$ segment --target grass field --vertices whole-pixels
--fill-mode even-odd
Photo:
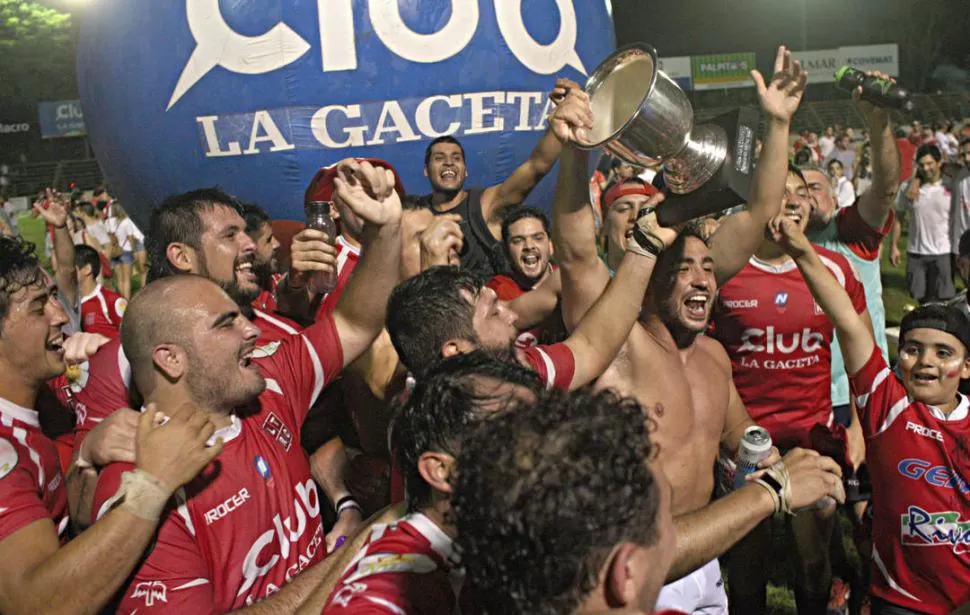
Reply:
[[[765,565],[771,567],[770,582],[768,590],[768,610],[771,615],[791,615],[795,613],[794,597],[790,589],[794,576],[794,572],[789,562],[792,546],[787,540],[782,519],[777,516],[773,536],[772,552],[764,554]],[[889,247],[884,247],[882,257],[883,296],[887,318],[887,326],[897,326],[905,312],[905,307],[913,302],[906,289],[905,262],[899,267],[893,267],[888,260]],[[24,238],[36,244],[40,255],[46,267],[48,263],[43,253],[45,225],[41,220],[32,218],[25,214],[18,218],[19,231]],[[851,525],[843,518],[842,530],[850,560],[857,563],[858,558],[851,539]],[[141,284],[136,275],[133,281],[133,290],[137,289]],[[891,344],[890,354],[894,360],[896,349]],[[905,246],[905,235],[901,240],[901,245]]]

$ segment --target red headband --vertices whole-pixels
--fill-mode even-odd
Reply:
[[[631,182],[618,183],[607,191],[603,198],[604,209],[608,209],[618,198],[628,195],[638,194],[650,197],[658,193],[658,189],[652,185],[638,182]]]

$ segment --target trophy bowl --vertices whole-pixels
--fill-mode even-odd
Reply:
[[[662,161],[667,188],[673,193],[684,194],[698,189],[718,173],[727,157],[729,144],[726,132],[719,125],[707,124],[695,128],[693,109],[686,95],[674,81],[660,70],[656,49],[644,43],[634,43],[618,50],[605,59],[590,76],[584,91],[589,96],[594,122],[588,143],[577,143],[583,149],[603,149],[626,162],[639,166],[650,166]]]

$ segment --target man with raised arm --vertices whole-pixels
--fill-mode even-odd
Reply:
[[[807,505],[827,494],[843,500],[839,467],[811,451],[796,449],[778,466],[779,488],[793,497],[783,502],[761,487],[748,485],[711,504],[714,462],[722,446],[730,456],[736,452],[744,429],[753,424],[732,384],[730,362],[722,346],[701,334],[707,329],[718,283],[723,283],[744,267],[761,242],[768,221],[779,212],[784,192],[790,122],[805,89],[806,77],[799,63],[791,61],[791,53],[781,46],[776,57],[774,78],[767,85],[758,71],[752,73],[769,126],[747,209],[725,219],[707,244],[699,232],[682,231],[679,239],[659,258],[638,325],[634,326],[622,351],[597,384],[637,398],[658,425],[653,438],[660,447],[658,462],[674,488],[672,507],[677,527],[677,557],[667,580],[676,581],[663,588],[657,608],[726,613],[727,603],[716,558],[772,513]],[[607,266],[598,257],[592,210],[588,207],[587,154],[575,146],[564,149],[554,207],[554,240],[562,273],[564,318],[568,327],[576,324],[609,281]],[[575,143],[593,123],[585,93],[571,91],[550,120],[554,131],[566,143]],[[627,198],[646,200],[646,195],[632,195]],[[622,239],[629,244],[630,231]],[[691,572],[691,578],[677,581]]]
[[[548,129],[542,136],[528,159],[515,169],[502,183],[483,188],[466,188],[467,171],[464,148],[458,140],[450,136],[438,137],[429,144],[425,154],[425,173],[433,191],[422,198],[436,215],[457,214],[461,219],[465,242],[461,265],[487,277],[503,272],[506,267],[505,257],[500,240],[502,220],[508,210],[521,204],[543,177],[551,171],[561,151],[561,144]],[[550,104],[555,104],[568,87],[578,87],[569,80],[559,78],[549,96]]]
[[[158,540],[136,571],[120,604],[125,613],[221,613],[245,608],[266,600],[247,613],[293,612],[319,580],[322,570],[297,578],[326,556],[319,495],[299,440],[304,419],[325,385],[350,361],[370,345],[382,326],[386,293],[399,276],[401,205],[389,171],[353,161],[342,164],[336,188],[365,223],[363,237],[364,252],[358,273],[343,296],[358,309],[340,308],[301,332],[257,353],[258,330],[231,297],[212,282],[194,274],[170,276],[151,283],[132,301],[121,337],[139,392],[167,415],[185,402],[202,408],[227,442],[221,462],[175,495],[161,526]],[[117,463],[107,466],[99,477],[94,507],[99,516],[113,507],[112,491],[126,466]]]
[[[966,548],[970,539],[970,482],[970,422],[968,416],[970,401],[957,391],[962,379],[970,378],[970,320],[955,306],[925,305],[905,315],[900,327],[898,375],[891,372],[862,316],[858,315],[850,299],[794,223],[782,220],[781,231],[786,252],[793,257],[819,305],[835,325],[867,444],[867,459],[872,469],[873,493],[872,613],[886,615],[946,615],[970,601],[970,557]]]
[[[95,614],[101,611],[135,567],[154,534],[160,514],[170,494],[193,477],[222,451],[221,442],[206,446],[215,429],[204,413],[191,406],[178,409],[167,424],[158,427],[151,412],[146,412],[137,428],[134,463],[115,494],[121,505],[83,534],[68,543],[67,493],[54,444],[41,432],[39,413],[34,410],[39,390],[65,370],[65,337],[60,328],[68,321],[55,296],[57,290],[41,267],[31,245],[17,238],[0,238],[0,404],[0,612],[7,614]]]

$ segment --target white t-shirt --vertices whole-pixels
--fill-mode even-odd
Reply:
[[[962,168],[954,181],[952,194],[951,209],[951,252],[958,253],[959,248],[959,241],[962,236],[970,227],[970,169]]]
[[[856,199],[856,194],[852,182],[844,176],[839,178],[836,188],[837,199],[839,208],[843,208],[848,207],[854,204]]]
[[[117,218],[113,217],[107,219],[105,223],[108,231],[114,233],[123,251],[127,252],[134,251],[137,242],[144,241],[144,236],[131,219],[127,218],[119,222]]]
[[[951,236],[950,219],[952,198],[950,188],[943,179],[934,183],[921,185],[918,197],[914,203],[906,197],[909,181],[900,188],[897,199],[897,211],[904,212],[911,211],[907,252],[919,255],[948,255],[951,251]]]
[[[86,225],[85,229],[75,234],[74,240],[75,244],[83,244],[84,242],[83,234],[86,232],[89,236],[100,242],[103,248],[107,249],[110,244],[110,240],[109,233],[103,222],[98,222]]]
[[[822,135],[818,140],[819,149],[823,160],[826,159],[835,147],[835,138]]]

